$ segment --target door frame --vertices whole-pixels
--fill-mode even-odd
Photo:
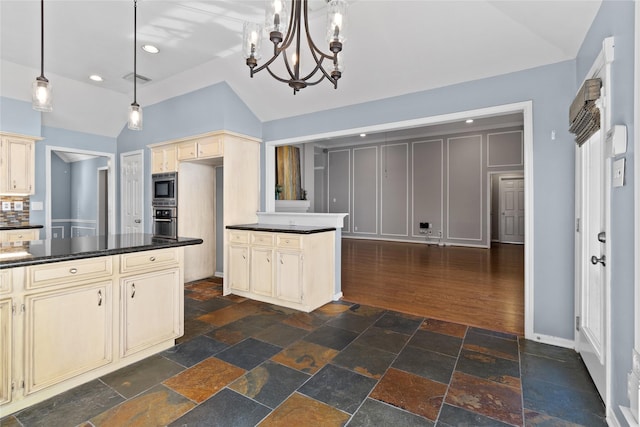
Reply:
[[[575,249],[574,265],[575,279],[575,294],[574,299],[575,317],[581,313],[581,293],[583,278],[584,266],[590,255],[587,240],[582,237],[583,224],[587,221],[583,218],[582,181],[582,155],[580,147],[575,146],[575,153]],[[605,136],[611,125],[611,64],[614,59],[614,42],[613,37],[608,37],[603,41],[601,50],[589,71],[584,77],[579,86],[586,80],[597,76],[602,79],[601,103],[602,113],[602,123],[600,133],[600,144],[605,144]],[[604,336],[605,394],[603,398],[606,413],[611,412],[611,394],[612,376],[611,359],[612,355],[611,342],[611,275],[607,269],[604,273],[604,324]],[[604,190],[605,229],[606,237],[605,250],[607,267],[613,265],[610,236],[611,200],[611,159],[605,157],[603,169],[605,176]],[[577,343],[579,331],[574,327],[574,342]]]
[[[539,340],[540,334],[534,334],[534,211],[533,128],[533,100],[520,102],[420,118],[396,122],[387,123],[301,136],[276,140],[264,140],[265,156],[263,181],[266,189],[275,188],[275,147],[281,145],[295,144],[327,138],[355,135],[362,133],[372,133],[465,120],[469,118],[516,113],[523,113],[523,151],[525,186],[525,235],[524,298],[525,302],[524,306],[525,339]],[[265,212],[275,212],[275,196],[273,191],[266,191],[264,203]]]
[[[126,152],[120,153],[120,157],[119,180],[120,181],[119,192],[120,198],[122,197],[124,184],[124,180],[122,176],[123,173],[122,168],[123,160],[125,156],[136,155],[140,155],[141,159],[141,182],[143,187],[141,204],[142,209],[140,210],[141,214],[141,222],[142,232],[144,232],[146,226],[145,215],[145,196],[144,198],[145,190],[144,186],[145,178],[144,170],[145,165],[144,160],[144,149],[139,149]],[[121,202],[120,209],[120,213],[119,217],[120,225],[120,233],[124,234],[123,211],[123,205]]]
[[[116,208],[115,185],[115,176],[114,172],[116,169],[115,153],[110,153],[102,152],[65,147],[53,146],[46,146],[45,155],[46,196],[45,205],[45,229],[46,239],[52,239],[51,223],[52,225],[51,210],[52,203],[51,198],[51,156],[53,151],[58,151],[72,153],[85,154],[107,158],[108,178],[108,228],[115,231],[115,216]]]
[[[101,230],[103,222],[107,222],[107,231],[109,235],[109,222],[108,218],[109,212],[109,208],[108,204],[109,202],[108,198],[109,192],[109,166],[99,167],[96,172],[97,174],[97,211],[98,213],[96,223],[96,235],[101,235]],[[101,198],[102,200],[101,176],[106,170],[107,203],[106,221],[102,221],[101,222],[100,216]]]

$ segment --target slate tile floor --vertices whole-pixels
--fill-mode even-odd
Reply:
[[[233,296],[223,297],[218,278],[189,283],[185,287],[185,333],[175,347],[0,420],[1,426],[227,426],[458,426],[604,426],[604,408],[580,358],[572,351],[533,342],[511,335],[344,302],[331,303],[309,314]]]

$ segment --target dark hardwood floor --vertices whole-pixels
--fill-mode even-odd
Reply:
[[[342,239],[342,288],[344,300],[432,318],[517,334],[524,336],[524,245],[496,244],[490,249],[455,247],[442,247],[420,244],[354,239]]]

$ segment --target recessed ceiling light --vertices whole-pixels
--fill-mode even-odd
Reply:
[[[146,44],[142,46],[142,49],[147,52],[152,54],[156,54],[159,53],[159,49],[156,46],[148,44]]]
[[[465,122],[465,123],[470,124],[474,122],[474,120],[472,119],[467,119]]]
[[[360,137],[366,137],[366,133],[362,133],[361,132]]]
[[[102,82],[104,80],[101,76],[96,74],[93,74],[89,76],[89,79],[96,82]]]

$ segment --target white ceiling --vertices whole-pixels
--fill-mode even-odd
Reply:
[[[155,56],[138,49],[138,73],[152,79],[150,83],[138,86],[138,101],[143,107],[225,80],[261,121],[266,121],[394,96],[521,70],[574,58],[600,6],[601,0],[498,1],[418,0],[350,0],[348,39],[344,45],[345,71],[336,91],[326,82],[304,89],[294,96],[291,89],[263,72],[251,79],[240,50],[243,21],[263,22],[264,0],[171,1],[138,0],[138,46],[151,42],[162,50]],[[54,112],[42,115],[44,125],[116,137],[125,124],[127,109],[133,98],[133,84],[122,77],[133,71],[133,0],[46,0],[45,5],[45,74],[54,85]],[[30,86],[40,69],[40,2],[36,0],[0,0],[0,95],[30,101]],[[311,0],[311,25],[319,45],[324,47],[324,0]],[[90,82],[87,77],[95,72],[106,79],[101,83]],[[263,58],[267,55],[270,42],[265,41]]]

